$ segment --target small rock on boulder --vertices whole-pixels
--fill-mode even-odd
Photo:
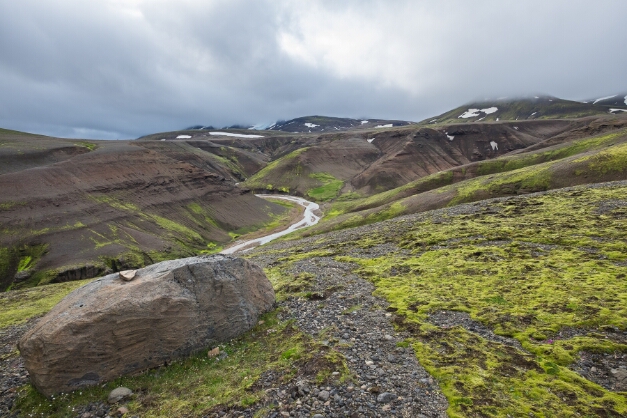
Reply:
[[[137,272],[137,270],[124,270],[126,271],[121,271],[119,272],[120,278],[126,281],[130,281],[133,280]]]
[[[20,341],[18,346],[34,386],[46,396],[95,384],[144,369],[160,366],[174,358],[181,357],[232,339],[253,327],[261,314],[271,309],[276,299],[272,286],[260,267],[236,257],[216,255],[166,261],[138,270],[133,281],[121,281],[117,272],[96,280],[72,292],[29,330]]]

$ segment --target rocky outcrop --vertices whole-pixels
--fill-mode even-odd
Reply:
[[[36,324],[20,341],[18,346],[33,384],[39,391],[48,396],[57,392],[68,391],[109,380],[124,374],[162,365],[171,360],[232,339],[254,326],[260,314],[270,310],[275,301],[274,290],[260,267],[239,258],[215,255],[166,261],[138,270],[132,281],[123,280],[117,273],[98,279],[72,292]]]

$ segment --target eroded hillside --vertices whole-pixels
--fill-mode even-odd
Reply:
[[[128,141],[75,141],[10,134],[2,137],[2,155],[9,161],[4,174],[0,175],[0,229],[2,233],[0,239],[0,281],[2,289],[95,277],[106,271],[137,267],[165,259],[215,251],[238,234],[273,223],[288,210],[284,207],[258,198],[248,191],[236,187],[228,159],[187,144],[155,143]],[[257,168],[253,159],[235,167],[243,172]]]

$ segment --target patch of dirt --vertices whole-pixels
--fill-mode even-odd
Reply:
[[[428,320],[431,323],[442,328],[450,328],[456,326],[462,327],[468,331],[479,335],[487,340],[513,347],[519,350],[524,351],[522,346],[517,339],[500,336],[496,334],[489,328],[477,321],[471,319],[469,314],[465,312],[451,311],[439,311],[429,315]]]
[[[581,352],[578,359],[570,368],[589,380],[594,382],[607,389],[617,392],[627,392],[627,353],[603,353]]]

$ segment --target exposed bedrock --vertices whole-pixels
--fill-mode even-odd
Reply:
[[[100,278],[72,292],[36,324],[20,341],[18,345],[33,384],[40,392],[47,396],[110,380],[122,375],[162,365],[169,361],[234,338],[253,327],[261,314],[271,309],[275,301],[275,295],[271,284],[260,267],[240,258],[216,255],[166,261],[138,270],[132,281],[123,281],[117,273]]]

